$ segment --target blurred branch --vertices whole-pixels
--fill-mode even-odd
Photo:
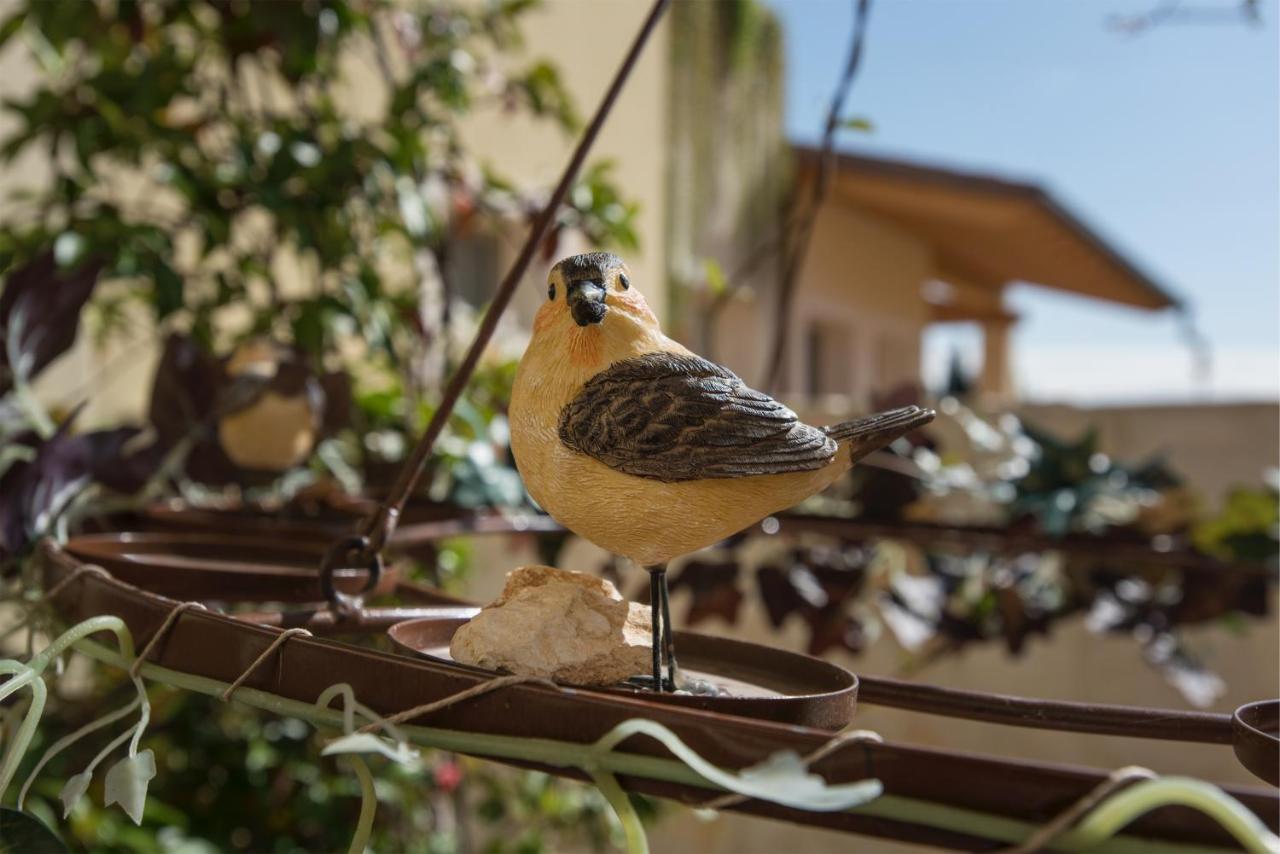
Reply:
[[[1244,23],[1255,26],[1260,23],[1260,0],[1240,0],[1232,5],[1205,6],[1201,5],[1187,7],[1179,0],[1166,0],[1145,13],[1137,15],[1113,15],[1108,20],[1108,27],[1132,36],[1166,24],[1191,24],[1195,25]]]
[[[830,103],[820,150],[818,170],[811,192],[800,213],[793,217],[794,226],[787,234],[784,246],[783,261],[778,290],[774,334],[764,376],[766,389],[773,390],[778,381],[787,343],[795,289],[811,237],[818,212],[828,193],[836,162],[835,137],[845,110],[845,105],[861,62],[870,7],[870,0],[856,0],[849,53],[844,70]],[[798,208],[802,193],[797,189],[794,199]]]

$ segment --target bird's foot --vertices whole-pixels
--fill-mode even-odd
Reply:
[[[679,690],[671,680],[667,678],[663,677],[661,687],[655,687],[656,683],[652,675],[637,675],[628,679],[625,684],[651,691],[657,691],[673,693]]]
[[[664,677],[661,690],[665,692],[685,695],[715,697],[720,696],[731,696],[730,692],[716,683],[706,679],[688,676],[677,670],[675,682]],[[653,677],[649,675],[639,675],[629,678],[625,684],[650,691],[655,690]]]

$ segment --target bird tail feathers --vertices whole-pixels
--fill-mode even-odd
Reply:
[[[840,443],[848,442],[852,459],[855,462],[868,454],[885,446],[902,436],[931,422],[936,414],[933,410],[916,406],[908,406],[871,415],[822,428],[830,437]]]

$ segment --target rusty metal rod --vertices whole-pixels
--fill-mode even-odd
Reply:
[[[1050,700],[947,688],[880,677],[859,675],[859,703],[889,707],[953,718],[961,718],[1019,727],[1183,742],[1230,744],[1234,739],[1232,715],[1167,709]]]
[[[519,255],[499,287],[462,362],[451,377],[424,433],[401,470],[386,499],[370,518],[364,530],[366,541],[363,548],[366,555],[379,553],[394,531],[401,513],[423,472],[436,443],[475,369],[481,355],[491,339],[500,318],[509,304],[549,226],[553,220],[648,41],[669,4],[669,0],[655,0],[653,5],[573,154],[552,194],[531,228]]]

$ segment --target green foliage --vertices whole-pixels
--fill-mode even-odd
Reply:
[[[323,740],[308,723],[158,686],[151,691],[154,717],[144,743],[155,752],[159,774],[148,797],[141,827],[136,827],[122,810],[102,808],[101,779],[63,822],[57,795],[65,779],[82,767],[102,745],[94,738],[56,758],[42,774],[28,803],[29,812],[61,830],[78,849],[106,852],[215,851],[346,851],[360,806],[358,781],[331,759],[318,759]],[[607,804],[594,787],[517,771],[438,752],[426,752],[420,769],[407,769],[393,763],[375,764],[379,805],[371,847],[377,851],[452,852],[462,850],[521,851],[602,850],[612,842]],[[45,714],[31,757],[96,714],[94,703],[58,703]],[[110,678],[94,690],[100,708],[122,704],[123,684]],[[10,828],[7,815],[1,851]]]
[[[63,854],[68,850],[55,833],[42,822],[32,815],[8,808],[0,808],[0,854]]]
[[[313,370],[351,372],[358,411],[329,460],[343,459],[375,486],[389,473],[431,411],[458,338],[458,293],[481,295],[496,282],[451,282],[449,259],[477,235],[519,231],[538,202],[521,196],[492,165],[478,163],[464,145],[459,126],[470,115],[484,111],[525,112],[571,132],[580,118],[552,62],[518,59],[520,19],[533,2],[446,3],[411,9],[389,1],[250,4],[231,0],[133,2],[27,0],[0,27],[5,51],[27,50],[48,72],[32,92],[3,104],[15,128],[0,144],[0,161],[8,162],[30,150],[49,153],[53,174],[47,183],[16,198],[0,236],[0,259],[25,261],[57,247],[101,265],[104,284],[92,305],[98,337],[131,333],[129,304],[144,302],[163,334],[177,331],[211,353],[225,353],[248,338],[268,338],[297,349]],[[482,392],[451,421],[451,438],[431,490],[464,503],[520,503],[524,492],[492,439],[489,422],[502,416],[514,366],[507,363],[478,378]],[[553,252],[562,229],[575,229],[598,247],[634,248],[636,207],[614,185],[614,164],[589,164],[559,215],[545,248]]]
[[[1107,524],[1092,513],[1096,503],[1107,498],[1125,498],[1144,491],[1151,493],[1179,485],[1180,481],[1157,457],[1134,467],[1120,466],[1099,450],[1097,431],[1091,427],[1076,441],[1066,441],[1024,423],[1022,430],[1037,446],[1026,475],[1014,483],[1017,492],[1012,509],[1013,515],[1029,514],[1035,516],[1044,532],[1058,537],[1077,529],[1102,530]]]
[[[6,163],[31,148],[51,153],[54,174],[48,185],[22,199],[0,241],[0,253],[31,256],[67,233],[76,235],[86,252],[105,256],[107,276],[132,280],[159,320],[223,348],[248,335],[270,335],[320,358],[331,357],[340,338],[363,340],[371,356],[396,367],[411,361],[435,329],[414,319],[422,294],[402,273],[415,255],[442,255],[460,231],[475,230],[477,216],[501,228],[510,219],[510,184],[476,168],[462,143],[458,125],[469,114],[487,109],[530,112],[571,131],[580,120],[553,64],[541,59],[519,68],[509,55],[518,44],[518,22],[530,3],[456,3],[411,12],[389,2],[249,3],[233,2],[31,2],[0,25],[9,50],[24,42],[50,73],[32,92],[3,105],[17,126],[0,147]],[[633,207],[620,199],[605,163],[589,169],[562,220],[601,244],[634,245]],[[380,83],[355,82],[344,64],[380,69]],[[298,286],[285,290],[280,281],[280,264],[296,261]]]
[[[866,133],[870,133],[874,131],[874,124],[870,119],[865,116],[850,116],[840,121],[840,128],[848,130],[852,130]]]
[[[1231,492],[1221,513],[1196,525],[1191,536],[1198,549],[1225,560],[1267,561],[1275,565],[1280,546],[1280,495],[1275,488],[1255,489],[1236,488]]]

